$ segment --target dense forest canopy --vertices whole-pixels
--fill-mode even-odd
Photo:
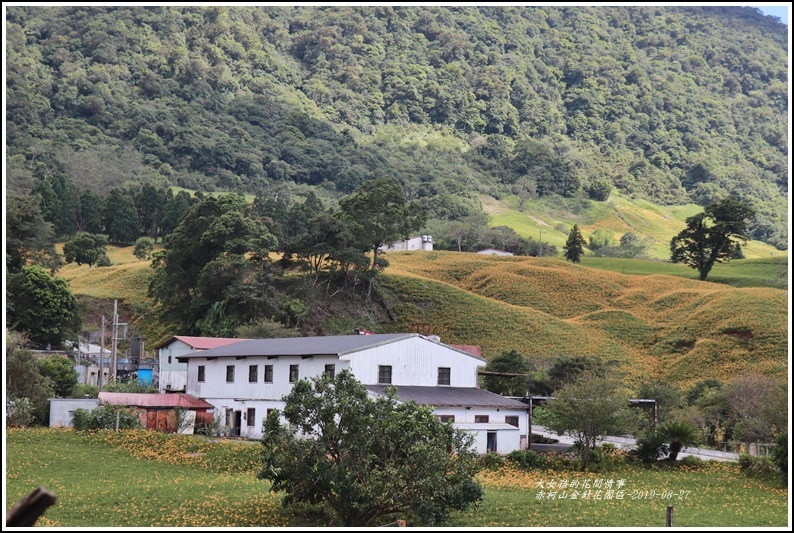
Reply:
[[[478,214],[477,194],[602,198],[605,185],[631,196],[668,204],[694,202],[705,206],[730,194],[750,204],[757,214],[750,235],[786,250],[788,238],[788,57],[787,26],[751,7],[538,7],[471,6],[273,7],[57,7],[15,6],[6,8],[7,56],[7,193],[53,195],[75,203],[88,193],[106,198],[113,188],[174,185],[203,190],[280,191],[291,182],[313,187],[326,199],[348,195],[368,180],[397,177],[410,200],[417,199],[431,218],[453,221]],[[70,221],[52,221],[61,234],[78,230]]]

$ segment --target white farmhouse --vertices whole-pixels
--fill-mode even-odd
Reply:
[[[380,247],[379,250],[384,251],[408,251],[412,250],[431,251],[433,250],[433,240],[431,235],[423,235],[421,236],[417,236],[401,241],[393,242]]]
[[[178,356],[178,361],[187,363],[187,393],[205,400],[215,406],[216,413],[232,434],[254,439],[261,438],[263,420],[272,409],[284,409],[283,397],[289,393],[294,382],[322,374],[333,376],[344,369],[350,369],[356,378],[374,395],[382,394],[386,385],[396,386],[398,401],[411,401],[432,407],[441,420],[452,422],[453,426],[473,433],[477,452],[493,451],[503,453],[525,448],[528,434],[528,414],[526,404],[477,388],[478,369],[487,364],[483,358],[415,333],[401,334],[354,335],[248,340],[212,349]]]
[[[159,393],[176,392],[185,392],[188,365],[177,361],[178,356],[197,351],[215,348],[248,339],[230,338],[219,338],[184,336],[174,336],[154,347],[158,353],[159,377]]]

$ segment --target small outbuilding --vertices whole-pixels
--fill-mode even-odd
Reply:
[[[175,393],[168,394],[125,393],[99,392],[99,401],[103,403],[131,408],[135,409],[139,414],[142,424],[148,429],[166,432],[178,432],[192,434],[197,421],[201,423],[213,417],[209,410],[215,409],[212,404],[188,394]],[[178,420],[177,409],[182,409],[186,416],[182,421]]]

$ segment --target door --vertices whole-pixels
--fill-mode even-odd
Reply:
[[[487,452],[497,452],[497,432],[487,432]]]
[[[234,425],[231,434],[234,436],[240,436],[242,419],[242,411],[236,410],[234,413]]]

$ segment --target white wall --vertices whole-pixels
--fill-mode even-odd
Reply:
[[[334,364],[336,373],[349,366],[349,363],[341,361],[334,356],[313,356],[306,358],[298,356],[279,356],[272,359],[265,357],[249,357],[238,359],[234,357],[221,357],[210,360],[200,357],[190,358],[188,365],[187,393],[210,401],[209,398],[231,398],[257,400],[279,400],[291,391],[292,385],[289,381],[290,365],[298,365],[298,379],[314,377],[324,372],[326,364]],[[264,383],[265,365],[273,365],[273,383]],[[252,364],[257,366],[257,383],[249,383],[249,368]],[[226,382],[226,367],[234,366],[234,382],[230,383]],[[198,382],[198,366],[205,366],[205,382]]]
[[[92,410],[98,407],[99,403],[98,399],[66,399],[55,398],[49,399],[50,405],[50,410],[49,427],[72,427],[72,422],[73,412],[77,409],[81,409]]]
[[[392,385],[438,386],[438,367],[450,368],[450,387],[477,387],[477,369],[486,365],[485,361],[421,337],[413,337],[395,343],[391,343],[343,356],[339,359],[350,362],[350,367],[357,379],[365,384],[378,384],[379,365],[392,366]]]
[[[174,339],[172,342],[158,349],[159,365],[159,391],[162,393],[169,391],[185,391],[188,367],[187,363],[178,363],[176,357],[196,351],[193,347],[178,339]],[[169,356],[171,360],[169,363]]]

